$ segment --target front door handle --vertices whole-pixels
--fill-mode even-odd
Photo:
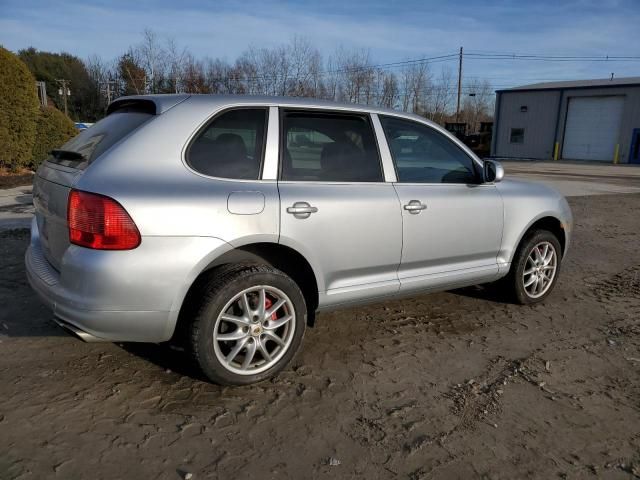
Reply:
[[[412,214],[419,214],[422,210],[426,210],[427,206],[418,200],[412,200],[407,204],[405,204],[403,208]]]
[[[305,219],[309,217],[311,213],[316,213],[319,208],[311,206],[308,202],[296,202],[291,206],[286,209],[287,213],[293,214],[297,218]]]

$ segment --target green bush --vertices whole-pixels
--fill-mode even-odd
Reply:
[[[26,166],[31,162],[38,112],[38,100],[34,77],[24,63],[15,55],[0,46],[0,165],[14,171]]]
[[[73,123],[65,114],[53,107],[48,107],[40,110],[36,125],[36,135],[32,153],[32,159],[29,166],[35,170],[42,161],[48,157],[50,151],[61,146],[78,133]]]

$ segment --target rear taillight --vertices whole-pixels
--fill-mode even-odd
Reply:
[[[69,195],[67,216],[70,242],[77,245],[93,249],[110,250],[127,250],[136,248],[141,242],[140,234],[134,222],[124,208],[117,201],[105,196],[77,190],[72,190]]]

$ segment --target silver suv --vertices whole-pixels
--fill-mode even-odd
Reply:
[[[317,311],[415,293],[442,290],[495,281],[519,303],[534,303],[548,296],[557,280],[561,261],[568,248],[572,222],[571,211],[562,195],[541,185],[505,179],[499,163],[480,160],[453,136],[424,118],[394,111],[304,99],[238,96],[170,95],[120,98],[110,105],[106,117],[54,152],[39,169],[34,183],[35,213],[26,263],[30,284],[53,310],[58,322],[85,340],[152,342],[183,340],[208,379],[224,384],[248,384],[273,376],[291,361]]]

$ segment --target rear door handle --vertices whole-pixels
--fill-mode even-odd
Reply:
[[[407,204],[405,204],[403,208],[412,214],[419,214],[422,210],[426,210],[427,206],[418,200],[412,200]]]
[[[311,206],[308,202],[296,202],[291,206],[286,209],[287,213],[293,214],[297,218],[308,218],[311,213],[316,213],[319,208]]]

